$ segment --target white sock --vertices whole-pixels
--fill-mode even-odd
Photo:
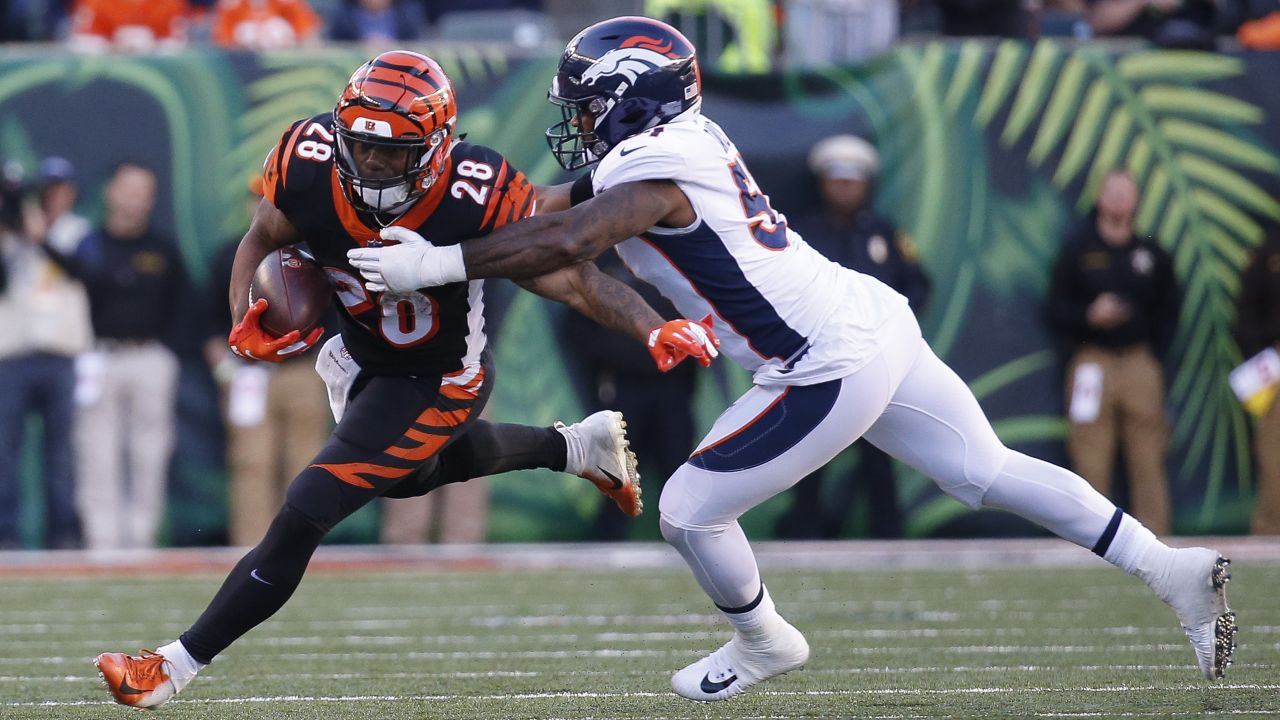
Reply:
[[[586,453],[580,436],[570,431],[567,426],[558,425],[554,428],[566,439],[566,460],[565,473],[577,475],[583,471],[586,463],[585,457]]]
[[[164,657],[171,667],[171,679],[176,691],[180,691],[193,680],[196,674],[206,665],[195,660],[178,639],[157,649],[156,652]]]
[[[759,600],[751,609],[743,612],[736,612],[722,611],[729,622],[744,639],[751,640],[765,637],[774,622],[780,618],[766,587],[762,584]]]
[[[1103,557],[1108,561],[1130,574],[1137,576],[1154,589],[1157,583],[1165,574],[1174,554],[1174,549],[1169,547],[1157,538],[1151,531],[1126,512],[1122,517],[1115,536]]]

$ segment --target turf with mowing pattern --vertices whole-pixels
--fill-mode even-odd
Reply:
[[[1239,651],[1226,681],[1210,685],[1195,671],[1193,654],[1171,613],[1137,581],[1107,567],[865,570],[771,569],[765,577],[781,609],[809,638],[814,653],[806,669],[767,683],[729,703],[700,706],[669,692],[669,674],[727,640],[726,628],[685,572],[670,569],[616,570],[321,572],[308,577],[283,611],[233,646],[157,716],[169,718],[329,718],[376,719],[633,718],[1260,717],[1280,717],[1280,565],[1235,563],[1229,598],[1240,619]],[[136,717],[108,701],[89,660],[98,652],[155,647],[182,632],[214,593],[222,575],[191,576],[3,577],[0,584],[0,719]]]

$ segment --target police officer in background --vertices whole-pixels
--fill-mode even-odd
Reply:
[[[915,247],[908,236],[871,208],[872,183],[879,168],[879,155],[868,141],[851,135],[835,135],[814,145],[807,160],[818,181],[820,207],[810,214],[792,222],[808,243],[831,260],[849,268],[875,277],[907,297],[916,315],[922,311],[930,292],[930,281],[919,263]],[[858,490],[866,493],[871,537],[884,538],[901,537],[902,529],[891,458],[863,439],[855,443],[861,459],[857,470],[839,483],[834,497],[825,502],[822,497],[822,469],[805,478],[792,490],[794,504],[779,520],[776,531],[780,537],[803,538],[838,538]]]
[[[1100,186],[1096,210],[1067,240],[1051,276],[1047,305],[1049,324],[1071,356],[1067,374],[1068,452],[1074,469],[1104,495],[1111,496],[1112,469],[1118,442],[1124,450],[1129,481],[1131,514],[1160,536],[1170,532],[1171,508],[1165,463],[1168,430],[1164,412],[1164,388],[1161,362],[1172,340],[1179,311],[1179,293],[1171,257],[1153,240],[1135,237],[1133,224],[1140,198],[1136,182],[1126,171],[1109,172]]]

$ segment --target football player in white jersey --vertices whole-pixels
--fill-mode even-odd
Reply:
[[[701,82],[694,48],[677,30],[654,20],[626,16],[592,25],[573,39],[563,55],[549,95],[565,118],[546,133],[553,151],[566,169],[596,166],[578,182],[542,192],[540,214],[463,244],[437,248],[422,242],[349,253],[372,289],[400,291],[482,277],[530,278],[591,259],[614,245],[632,271],[661,290],[687,318],[705,318],[707,331],[691,323],[686,330],[708,345],[719,335],[725,354],[754,373],[754,387],[723,413],[687,462],[668,481],[660,499],[661,529],[736,632],[723,647],[674,674],[671,685],[683,697],[706,701],[728,699],[759,682],[802,666],[810,654],[805,638],[776,611],[737,518],[821,466],[860,436],[934,479],[942,490],[971,508],[994,507],[1014,512],[1097,554],[1143,581],[1174,610],[1190,639],[1202,674],[1210,680],[1222,677],[1234,650],[1235,621],[1225,602],[1226,559],[1206,548],[1172,549],[1073,473],[1003,446],[969,388],[927,345],[904,297],[870,277],[839,267],[814,251],[768,202],[730,141],[715,123],[701,114]]]

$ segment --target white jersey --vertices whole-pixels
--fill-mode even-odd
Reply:
[[[879,351],[877,332],[896,312],[908,311],[906,298],[871,277],[841,267],[813,249],[772,209],[747,169],[735,146],[715,123],[700,115],[660,126],[617,144],[601,161],[592,175],[596,195],[622,183],[647,180],[673,180],[688,198],[697,218],[686,228],[655,227],[616,246],[620,256],[634,274],[657,288],[687,318],[698,320],[710,317],[725,354],[752,372],[759,385],[808,385],[850,375],[871,360]]]

